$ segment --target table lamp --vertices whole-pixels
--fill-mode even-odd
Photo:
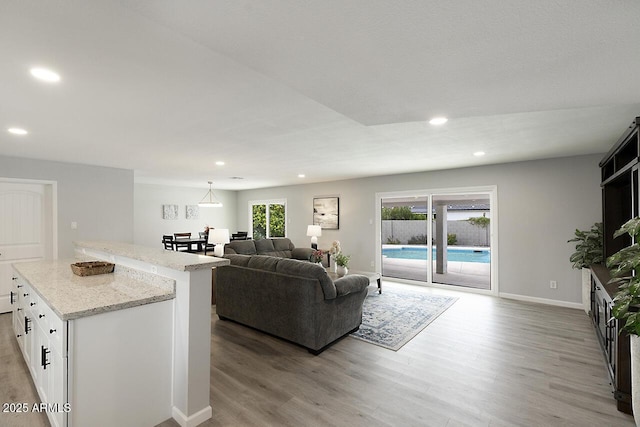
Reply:
[[[311,246],[313,249],[317,249],[317,245],[318,239],[316,238],[322,235],[322,230],[320,225],[308,225],[307,230],[307,236],[311,236]]]
[[[208,239],[208,243],[215,245],[213,253],[215,257],[223,257],[224,253],[224,244],[228,243],[230,242],[229,235],[229,229],[224,229],[217,228],[209,230]]]

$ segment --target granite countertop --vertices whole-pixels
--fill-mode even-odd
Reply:
[[[175,281],[167,278],[152,275],[116,265],[114,273],[80,277],[71,272],[70,264],[78,262],[76,259],[64,260],[24,262],[14,264],[15,269],[62,320],[70,320],[93,315],[171,299],[175,298]]]
[[[133,259],[149,263],[155,265],[181,271],[191,271],[227,265],[231,262],[228,259],[167,250],[160,247],[155,248],[119,242],[103,241],[79,241],[74,243],[78,250],[86,249],[99,251],[114,255]]]

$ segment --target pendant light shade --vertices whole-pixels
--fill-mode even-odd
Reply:
[[[223,205],[220,201],[216,199],[211,187],[212,185],[212,181],[208,181],[209,185],[209,189],[208,191],[203,198],[198,204],[199,207],[222,207]]]

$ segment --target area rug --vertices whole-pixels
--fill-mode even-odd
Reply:
[[[434,295],[424,292],[386,288],[382,294],[370,293],[364,301],[363,312],[363,320],[359,330],[350,335],[356,338],[394,351],[398,350],[413,338],[455,302],[458,298]]]

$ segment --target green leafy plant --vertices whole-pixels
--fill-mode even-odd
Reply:
[[[410,207],[406,206],[396,206],[394,207],[382,207],[381,216],[382,220],[426,220],[426,214],[413,213]]]
[[[613,279],[609,282],[618,284],[618,291],[613,300],[614,305],[612,311],[614,317],[625,322],[621,330],[640,336],[640,313],[636,310],[640,303],[640,274],[634,274],[640,265],[640,245],[637,240],[640,236],[640,217],[636,217],[628,221],[618,230],[614,234],[614,239],[627,233],[636,243],[622,249],[607,259],[607,266],[611,271]]]
[[[447,245],[456,245],[457,243],[457,235],[454,233],[450,233],[448,234],[447,235]]]
[[[603,248],[603,223],[595,223],[590,230],[584,231],[575,229],[575,237],[567,242],[577,242],[574,253],[570,257],[570,262],[572,262],[572,268],[576,269],[587,268],[593,264],[600,264],[604,261]]]
[[[472,217],[467,219],[468,222],[478,227],[483,228],[487,228],[490,222],[490,218],[488,218],[484,216],[480,217]]]
[[[388,236],[386,244],[393,244],[397,245],[401,243],[399,239],[393,238]]]
[[[342,253],[338,253],[335,257],[335,261],[338,266],[347,267],[350,259],[350,255],[346,255]]]

